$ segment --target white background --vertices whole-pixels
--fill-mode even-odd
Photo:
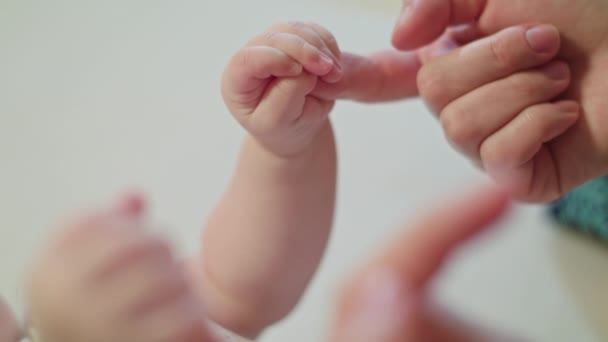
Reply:
[[[334,31],[344,50],[363,52],[388,47],[389,36],[399,5],[397,0],[319,1],[244,0],[222,1],[198,0],[161,1],[145,0],[80,1],[76,0],[34,1],[0,0],[0,254],[0,293],[21,311],[21,279],[29,259],[51,231],[71,213],[105,204],[123,191],[133,187],[144,190],[151,200],[155,217],[184,254],[196,251],[203,222],[230,176],[242,132],[223,107],[218,88],[222,66],[247,39],[280,19],[315,20]],[[447,146],[436,123],[418,101],[370,107],[343,102],[334,111],[340,159],[340,184],[336,226],[327,257],[308,294],[295,313],[264,336],[263,341],[321,341],[329,321],[334,296],[343,278],[422,207],[464,190],[483,178]],[[517,206],[496,230],[474,243],[455,258],[439,283],[438,292],[444,302],[474,318],[540,341],[599,341],[608,339],[608,254],[606,249],[586,239],[558,230],[546,217],[543,208]]]

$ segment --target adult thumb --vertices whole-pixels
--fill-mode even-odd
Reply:
[[[432,42],[445,32],[449,26],[472,22],[478,19],[482,14],[488,0],[404,0],[403,8],[393,32],[392,41],[394,47],[400,50],[412,50],[426,45]]]

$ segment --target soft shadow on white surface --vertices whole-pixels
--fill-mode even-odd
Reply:
[[[20,307],[20,278],[31,254],[66,214],[109,201],[116,193],[134,186],[145,190],[152,200],[155,217],[164,224],[160,229],[173,239],[184,253],[196,250],[201,224],[229,178],[242,133],[222,106],[218,85],[224,63],[252,34],[260,32],[277,20],[292,19],[314,20],[333,30],[345,50],[364,52],[387,47],[394,17],[384,8],[371,11],[368,4],[351,6],[342,0],[325,6],[320,2],[250,1],[90,1],[62,0],[47,2],[7,0],[0,3],[0,170],[0,251],[0,292]],[[339,200],[335,231],[324,264],[306,298],[290,318],[270,331],[262,341],[322,341],[334,299],[342,280],[423,206],[453,195],[484,178],[447,146],[435,121],[417,101],[380,106],[363,106],[350,103],[340,104],[333,113],[340,154]],[[587,252],[587,248],[569,249],[570,239],[563,239],[564,247],[555,248],[551,226],[539,208],[516,208],[499,231],[487,235],[462,252],[443,278],[438,290],[446,302],[488,322],[545,341],[596,341],[588,324],[595,312],[581,309],[564,269],[577,269],[576,280],[592,279],[596,269],[576,265],[605,265],[608,261],[604,253]],[[555,266],[565,254],[569,265]],[[602,296],[595,287],[591,293]]]

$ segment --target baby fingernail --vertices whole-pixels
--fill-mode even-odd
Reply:
[[[337,72],[341,74],[343,73],[343,68],[340,62],[334,64],[336,65],[334,66]]]
[[[319,57],[320,64],[324,67],[326,67],[333,66],[334,64],[333,60],[329,57],[324,54],[320,54]]]
[[[390,270],[384,270],[373,274],[368,277],[361,290],[359,296],[358,301],[348,319],[345,328],[344,338],[353,341],[386,341],[394,339],[400,331],[400,326],[404,321],[406,313],[406,304],[404,300],[400,282],[397,274]]]
[[[527,39],[528,43],[533,50],[538,53],[548,53],[552,52],[556,50],[559,43],[559,33],[555,27],[548,25],[540,25],[527,30],[525,34]]]
[[[562,80],[568,78],[569,74],[569,70],[568,66],[564,63],[559,62],[557,63],[552,63],[548,66],[544,67],[542,71],[545,75],[554,80]]]

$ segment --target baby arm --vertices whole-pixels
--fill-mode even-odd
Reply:
[[[228,329],[247,337],[255,337],[266,327],[287,315],[297,303],[315,272],[325,249],[333,219],[336,184],[336,154],[331,124],[328,116],[335,102],[311,95],[319,82],[336,83],[341,79],[340,51],[331,34],[315,24],[287,23],[274,26],[270,31],[255,38],[234,56],[225,70],[222,88],[225,101],[233,115],[248,133],[243,144],[238,163],[229,187],[208,221],[204,232],[202,257],[197,268],[210,318]]]

